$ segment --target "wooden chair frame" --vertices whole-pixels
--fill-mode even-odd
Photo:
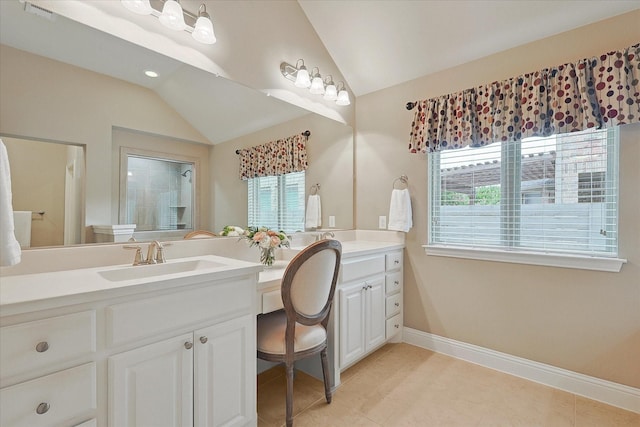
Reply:
[[[296,352],[294,350],[295,327],[296,322],[302,325],[311,326],[320,324],[326,331],[333,300],[340,266],[342,249],[339,240],[322,240],[308,246],[291,260],[285,271],[282,281],[281,292],[285,313],[287,319],[285,337],[285,354],[264,353],[258,350],[258,358],[274,362],[284,362],[285,366],[287,386],[286,399],[286,426],[291,427],[293,423],[293,391],[294,361],[302,359],[320,353],[322,366],[326,401],[330,404],[332,398],[330,384],[327,356],[327,340],[312,348]],[[336,254],[334,270],[327,301],[320,312],[312,316],[307,316],[296,311],[291,298],[291,287],[295,276],[302,265],[315,254],[325,250],[333,250]]]

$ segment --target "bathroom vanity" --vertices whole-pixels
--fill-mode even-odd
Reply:
[[[0,426],[100,427],[167,426],[256,426],[256,315],[281,308],[280,281],[288,261],[309,241],[282,252],[274,268],[266,270],[252,259],[258,254],[233,237],[174,242],[167,249],[167,264],[130,266],[131,253],[118,245],[41,250],[26,255],[28,259],[7,275],[4,269],[0,285]],[[390,340],[399,340],[402,322],[402,260],[403,236],[396,233],[347,231],[336,234],[344,247],[340,275],[329,327],[330,366],[334,388],[340,384],[340,372]],[[319,377],[321,369],[316,360],[308,359],[295,366]],[[48,259],[49,268],[43,267],[42,259]]]
[[[3,277],[0,338],[0,425],[5,426],[166,426],[243,426],[256,424],[255,357],[255,314],[254,299],[257,274],[261,267],[257,264],[213,256],[203,256],[196,259],[176,260],[165,265],[84,269],[7,277]],[[179,265],[161,275],[147,275],[151,269]],[[128,280],[128,270],[135,278]]]

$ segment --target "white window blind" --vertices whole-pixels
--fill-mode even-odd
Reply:
[[[498,143],[483,147],[436,152],[429,155],[430,176],[429,189],[430,210],[429,231],[429,244],[468,248],[501,249],[519,251],[614,257],[618,255],[618,128],[606,130],[591,130],[542,138],[531,138],[515,143],[502,144]]]
[[[252,178],[248,180],[248,225],[255,227],[266,227],[276,230],[281,230],[287,233],[304,230],[305,202],[305,171],[275,176],[271,176]]]

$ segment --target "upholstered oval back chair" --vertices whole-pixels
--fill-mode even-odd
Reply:
[[[284,362],[286,373],[286,426],[293,426],[293,381],[295,361],[320,353],[323,373],[326,402],[331,403],[331,394],[327,358],[327,326],[335,292],[342,252],[341,243],[336,240],[322,240],[308,246],[293,258],[286,269],[282,281],[281,292],[284,309],[267,314],[258,316],[257,333],[257,354],[260,359],[275,362]]]

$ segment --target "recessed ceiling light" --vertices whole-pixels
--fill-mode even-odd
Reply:
[[[150,70],[145,70],[144,72],[146,76],[153,78],[154,78],[158,77],[158,73],[154,71]]]

